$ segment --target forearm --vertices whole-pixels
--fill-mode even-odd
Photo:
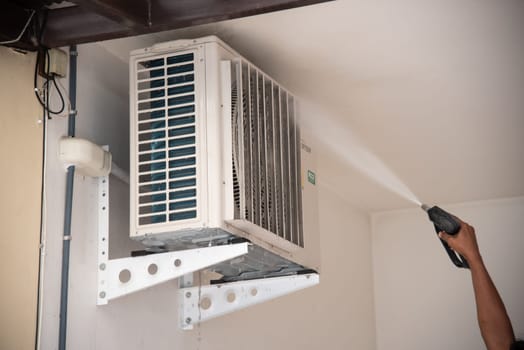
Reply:
[[[477,307],[477,315],[481,333],[488,350],[508,350],[511,344],[514,340],[514,336],[511,324],[504,305],[500,296],[495,286],[492,281],[480,255],[468,259],[470,266]]]

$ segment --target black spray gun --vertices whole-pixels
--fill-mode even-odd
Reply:
[[[456,235],[460,230],[461,226],[459,222],[455,218],[455,217],[437,206],[430,207],[422,203],[421,208],[428,213],[429,218],[433,223],[437,234],[442,231],[443,231],[450,235]],[[440,239],[440,240],[453,263],[460,268],[469,268],[468,263],[462,255],[458,254],[452,249],[449,246],[444,240]]]

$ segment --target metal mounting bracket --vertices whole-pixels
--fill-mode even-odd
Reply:
[[[98,278],[98,284],[97,305],[105,305],[110,300],[174,279],[227,260],[243,255],[248,252],[248,243],[243,243],[171,252],[160,253],[137,257],[130,257],[110,260],[108,256],[109,212],[109,179],[107,175],[98,178]]]
[[[250,280],[220,284],[186,288],[179,289],[180,311],[180,328],[187,330],[192,329],[194,324],[227,314],[237,310],[273,299],[309,287],[313,286],[319,283],[319,275],[316,273],[288,276],[263,279]]]

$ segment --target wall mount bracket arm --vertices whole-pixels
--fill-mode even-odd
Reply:
[[[109,201],[109,176],[100,176],[98,180],[98,282],[97,305],[105,305],[111,300],[191,273],[224,261],[243,255],[247,253],[249,242],[229,245],[216,246],[180,251],[160,253],[137,257],[131,257],[116,259],[109,259],[108,255]]]
[[[191,330],[194,324],[208,320],[217,317],[291,293],[303,289],[313,286],[319,283],[319,275],[316,273],[308,273],[310,274],[297,275],[240,281],[213,285],[199,286],[179,289],[179,327],[185,330]]]

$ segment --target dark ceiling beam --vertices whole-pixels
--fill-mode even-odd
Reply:
[[[140,1],[110,0],[102,1],[105,5],[98,7],[96,13],[91,12],[93,3],[101,3],[101,0],[74,0],[79,6],[71,7],[49,11],[48,23],[43,39],[44,44],[49,47],[55,47],[119,38],[136,35],[176,29],[259,14],[288,9],[325,2],[333,0],[146,0]],[[125,1],[131,8],[131,4],[139,5],[151,1],[151,10],[129,9],[121,6]],[[84,9],[85,2],[90,4]],[[108,9],[107,5],[111,3],[111,9]],[[151,22],[147,23],[150,17]]]
[[[42,38],[43,44],[48,47],[57,47],[105,40],[118,37],[132,36],[137,34],[134,30],[98,14],[89,11],[83,8],[77,6],[68,8],[54,10],[49,12],[46,28]]]
[[[150,2],[147,0],[72,0],[73,3],[84,9],[99,15],[105,17],[130,29],[143,27],[149,25],[149,6]]]
[[[155,0],[152,9],[153,26],[156,28],[167,28],[171,26],[178,28],[182,27],[214,22],[250,16],[300,7],[330,1],[332,0],[181,0],[177,1],[165,0]]]

